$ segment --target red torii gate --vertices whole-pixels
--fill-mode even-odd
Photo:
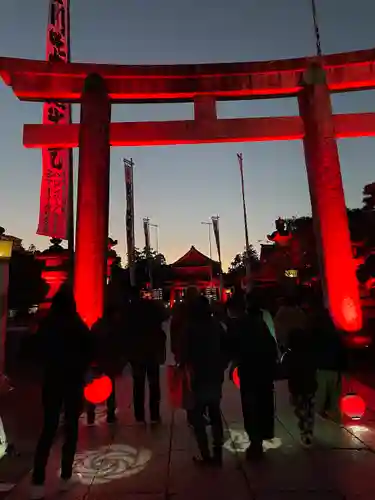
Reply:
[[[375,135],[375,113],[332,115],[330,93],[375,88],[375,50],[330,55],[322,58],[305,58],[264,62],[157,66],[130,66],[51,62],[6,58],[0,58],[0,74],[21,101],[43,101],[81,102],[81,120],[79,125],[24,125],[24,146],[38,148],[80,148],[75,266],[75,292],[79,314],[91,326],[103,312],[108,224],[110,146],[188,144],[210,142],[283,140],[303,139],[312,208],[326,298],[336,326],[345,331],[358,331],[362,325],[362,316],[349,232],[336,138]],[[110,123],[111,103],[183,102],[194,101],[195,120],[139,123]],[[217,119],[216,100],[227,100],[280,97],[297,96],[300,110],[300,117]]]

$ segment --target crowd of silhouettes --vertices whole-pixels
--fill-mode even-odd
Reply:
[[[309,312],[298,305],[297,295],[286,297],[273,318],[266,305],[266,297],[256,289],[247,294],[237,293],[225,304],[212,305],[194,286],[187,289],[184,300],[173,308],[169,317],[164,306],[158,301],[142,299],[135,289],[126,297],[109,300],[102,317],[89,330],[77,312],[72,289],[64,284],[55,296],[50,309],[39,325],[28,346],[28,354],[42,369],[42,402],[44,413],[44,423],[35,454],[32,478],[32,499],[43,498],[46,468],[51,448],[59,427],[62,411],[64,436],[61,461],[61,490],[67,490],[74,481],[73,466],[78,437],[79,417],[86,411],[87,425],[95,424],[95,405],[84,402],[84,389],[86,384],[104,372],[112,380],[113,390],[107,401],[107,423],[116,423],[116,380],[123,372],[125,366],[130,365],[133,382],[133,399],[134,419],[141,424],[146,424],[146,405],[151,423],[156,425],[161,423],[160,401],[161,397],[160,367],[167,362],[189,382],[184,385],[183,405],[199,449],[199,455],[193,457],[195,463],[204,466],[221,466],[223,462],[223,427],[221,404],[225,374],[238,370],[244,427],[251,444],[245,453],[248,460],[262,459],[264,442],[274,438],[275,401],[275,381],[286,378],[300,429],[302,446],[311,446],[313,441],[314,419],[316,410],[323,418],[339,418],[338,404],[342,372],[347,368],[347,362],[340,338],[320,297],[311,301]],[[145,401],[146,380],[148,384],[148,406]],[[212,433],[212,441],[207,434],[209,426]]]
[[[223,430],[220,407],[225,371],[229,368],[230,377],[236,368],[240,382],[240,393],[244,425],[250,444],[246,452],[247,460],[260,460],[264,453],[264,442],[274,438],[275,403],[275,382],[287,380],[291,401],[299,424],[301,444],[309,448],[313,442],[315,413],[324,418],[329,418],[336,421],[340,419],[339,405],[342,375],[348,368],[346,352],[342,342],[342,335],[336,330],[321,294],[317,293],[310,297],[306,307],[300,305],[299,294],[295,292],[287,294],[275,310],[276,314],[271,314],[267,292],[256,289],[246,295],[242,293],[235,294],[225,306],[218,304],[211,308],[207,299],[201,296],[196,288],[189,288],[182,303],[178,304],[172,313],[171,328],[171,345],[177,364],[190,375],[192,397],[185,401],[188,421],[193,428],[200,453],[194,462],[206,465],[222,465]],[[213,449],[208,448],[207,424],[211,425]]]

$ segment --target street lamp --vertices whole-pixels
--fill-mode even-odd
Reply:
[[[5,372],[5,356],[6,336],[8,309],[8,298],[9,276],[9,264],[12,253],[13,242],[6,240],[0,240],[0,374]]]

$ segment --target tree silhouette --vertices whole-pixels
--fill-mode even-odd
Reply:
[[[246,264],[247,254],[245,250],[244,252],[236,254],[232,260],[229,266],[227,276],[228,282],[232,283],[237,282],[246,275]],[[259,265],[259,257],[257,252],[251,244],[250,246],[249,252],[250,256],[250,265],[252,269],[257,269]]]
[[[17,251],[13,251],[10,262],[9,275],[9,309],[16,309],[22,313],[27,313],[29,308],[40,303],[47,292],[48,287],[41,276],[42,268],[42,263],[36,259],[33,253],[22,250]]]
[[[138,287],[145,287],[150,280],[149,271],[149,264],[151,268],[153,280],[153,286],[156,288],[162,287],[168,275],[169,267],[166,262],[166,257],[162,254],[157,252],[151,248],[149,254],[149,259],[148,257],[146,248],[141,249],[135,248],[135,278]],[[130,278],[128,265],[124,270],[125,281],[128,282]]]
[[[151,248],[149,252],[149,255],[147,255],[147,250],[145,246],[142,250],[140,250],[136,248],[135,251],[135,262],[137,263],[141,263],[149,258],[152,260],[155,265],[160,265],[158,266],[166,265],[166,259],[164,255],[155,251],[155,250]]]
[[[27,252],[34,254],[37,252],[37,249],[35,245],[34,244],[30,244],[27,250]]]
[[[363,210],[366,210],[371,211],[375,209],[375,183],[370,183],[372,184],[365,185],[363,189]]]

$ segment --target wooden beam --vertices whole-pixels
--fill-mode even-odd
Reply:
[[[194,120],[161,122],[137,122],[111,123],[110,140],[111,146],[149,146],[225,142],[248,142],[302,139],[304,133],[301,119],[297,117],[268,117],[266,118],[249,118],[213,120],[209,122],[199,122]],[[23,145],[28,148],[72,148],[78,146],[79,124],[70,125],[24,125]],[[375,135],[375,113],[336,114],[334,118],[337,138],[344,138]]]

